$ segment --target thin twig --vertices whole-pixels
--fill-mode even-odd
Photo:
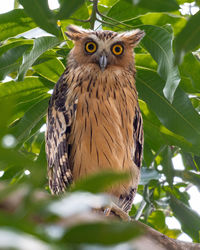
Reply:
[[[103,24],[110,26],[115,26],[115,24],[110,23],[99,19],[97,18],[95,19]]]
[[[135,220],[139,220],[139,218],[140,218],[147,203],[144,199],[143,199],[141,203],[139,208],[138,209],[136,214],[134,218]]]
[[[129,28],[133,28],[133,26],[126,24],[125,23],[114,19],[103,14],[99,12],[98,7],[97,10],[96,9],[98,15],[111,21],[115,22],[116,24],[120,24],[125,26]]]

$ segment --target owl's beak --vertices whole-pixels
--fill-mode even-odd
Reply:
[[[102,54],[99,58],[99,64],[102,71],[104,71],[105,67],[106,69],[107,63],[107,56],[104,54]]]

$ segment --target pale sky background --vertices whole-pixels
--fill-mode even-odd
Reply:
[[[188,192],[190,196],[190,198],[189,202],[193,210],[194,209],[200,216],[200,193],[197,188],[193,186],[194,187],[189,188]],[[0,14],[7,12],[13,9],[14,5],[14,0],[0,0]],[[170,229],[175,229],[173,228],[179,229],[181,228],[180,224],[176,218],[172,217],[168,217],[167,216],[166,221],[167,224]],[[183,170],[184,168],[184,164],[183,166],[181,155],[177,155],[177,156],[173,158],[173,160],[174,168],[178,170]],[[49,0],[49,6],[52,10],[59,7],[58,1],[56,0]],[[183,233],[183,234],[180,235],[178,239],[186,241],[192,241],[190,237]],[[184,14],[188,12],[188,4],[184,4],[186,5],[182,7],[182,13]],[[142,199],[142,195],[141,197],[138,193],[135,199],[135,203],[139,203]],[[195,14],[198,10],[198,8],[194,7],[193,6],[190,13]],[[182,181],[180,178],[176,178],[178,179],[175,179],[175,183]],[[2,174],[2,171],[0,171],[0,178]],[[29,174],[28,172],[25,174]]]

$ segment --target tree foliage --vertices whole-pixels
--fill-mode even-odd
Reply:
[[[109,197],[100,194],[95,197],[92,193],[98,193],[110,184],[125,180],[128,176],[105,173],[92,177],[77,184],[68,195],[59,198],[51,197],[47,186],[46,171],[46,161],[44,145],[44,128],[46,112],[51,91],[65,68],[67,56],[73,45],[66,37],[65,32],[66,26],[72,23],[87,28],[98,29],[96,28],[110,29],[118,32],[138,28],[143,29],[146,34],[139,47],[135,49],[135,55],[137,74],[136,84],[139,95],[139,102],[143,117],[145,141],[142,174],[138,192],[142,197],[142,201],[133,205],[130,215],[172,238],[177,238],[181,232],[185,232],[196,242],[200,242],[200,216],[190,207],[188,189],[192,186],[200,187],[200,98],[200,67],[198,50],[200,42],[200,10],[194,15],[181,15],[180,7],[188,0],[132,0],[106,0],[92,1],[75,0],[71,1],[59,0],[60,8],[55,10],[50,10],[47,0],[18,0],[23,7],[0,15],[0,95],[1,114],[0,121],[0,235],[6,232],[9,237],[23,238],[38,245],[38,249],[73,249],[74,245],[80,249],[84,249],[85,244],[111,245],[126,242],[139,234],[138,230],[132,225],[120,222],[94,223],[63,227],[61,221],[72,216],[83,214],[99,204],[106,205],[109,201]],[[175,216],[181,224],[181,230],[169,229],[165,220],[167,216]],[[183,158],[184,170],[176,170],[171,159],[179,153]],[[0,241],[0,247],[14,247],[21,250],[21,245],[14,245],[8,240],[6,246]],[[196,1],[197,7],[200,1]]]

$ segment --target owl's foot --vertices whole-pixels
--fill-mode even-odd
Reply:
[[[120,217],[121,220],[126,221],[130,221],[131,219],[129,215],[125,212],[118,206],[114,203],[112,201],[111,205],[105,208],[104,211],[105,216],[110,216],[112,212],[113,213],[117,216]]]

